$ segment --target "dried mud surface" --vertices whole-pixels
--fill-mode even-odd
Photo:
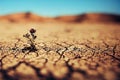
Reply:
[[[108,25],[102,24],[76,24],[54,23],[31,23],[27,24],[17,23],[15,24],[11,23],[7,24],[3,23],[0,23],[1,26],[5,26],[0,28],[0,41],[0,73],[0,80],[120,80],[120,36],[119,38],[120,32],[120,26],[118,25],[112,24]],[[25,44],[26,46],[26,40],[21,36],[24,34],[31,28],[31,26],[35,27],[37,31],[36,36],[37,34],[36,46],[38,50],[35,52],[27,53],[22,53],[21,48],[23,48]],[[40,54],[37,57],[36,54]]]

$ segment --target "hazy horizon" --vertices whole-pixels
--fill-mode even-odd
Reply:
[[[54,17],[64,15],[74,15],[86,13],[103,13],[116,14],[120,14],[119,4],[120,2],[119,0],[92,0],[93,1],[87,0],[81,0],[77,1],[69,0],[62,0],[58,1],[52,0],[51,1],[47,0],[41,1],[43,0],[36,0],[32,1],[32,0],[27,1],[23,0],[19,1],[13,0],[1,0],[0,5],[0,11],[1,9],[0,15],[4,15],[16,13],[22,13],[20,12],[26,13],[24,12],[29,12],[39,15],[49,17]]]

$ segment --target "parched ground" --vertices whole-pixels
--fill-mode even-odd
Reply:
[[[120,80],[120,25],[114,24],[86,24],[60,23],[9,23],[1,22],[0,25],[0,80]],[[36,52],[24,53],[21,50],[27,43],[26,39],[23,38],[23,34],[26,34],[29,30],[31,28],[35,28],[37,37],[36,42],[35,41],[37,50]],[[37,55],[38,52],[38,57]]]

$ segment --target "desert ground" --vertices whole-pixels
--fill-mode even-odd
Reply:
[[[120,80],[120,26],[119,24],[92,23],[74,23],[54,22],[29,22],[31,23],[25,22],[17,23],[7,22],[1,21],[0,24],[0,80]],[[29,46],[28,38],[27,40],[26,38],[22,36],[27,33],[29,33],[30,28],[34,28],[36,31],[35,35],[38,37],[35,40],[34,44],[37,50],[35,51],[29,51],[29,49],[24,52],[21,50],[26,47],[24,46]]]

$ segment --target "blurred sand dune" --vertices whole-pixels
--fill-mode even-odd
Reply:
[[[67,15],[65,16],[51,17],[52,18],[48,17],[38,16],[38,15],[28,12],[26,13],[21,13],[11,14],[3,16],[0,16],[0,21],[16,22],[66,22],[81,23],[120,23],[120,15],[109,14],[101,13],[89,13],[77,15]]]

